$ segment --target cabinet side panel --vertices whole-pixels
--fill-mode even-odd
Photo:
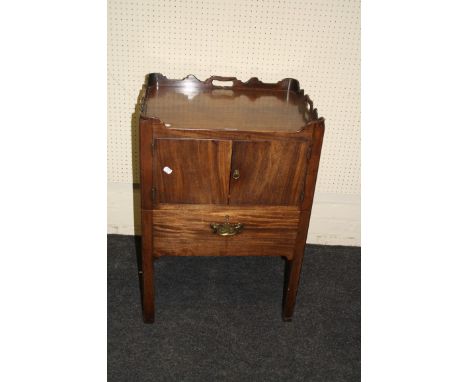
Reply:
[[[312,134],[312,148],[310,158],[308,165],[306,179],[305,178],[304,198],[301,207],[302,210],[306,210],[310,211],[312,206],[320,161],[322,144],[323,140],[325,126],[324,125],[324,121],[322,118],[314,127]]]
[[[141,205],[142,209],[152,209],[152,194],[151,190],[152,186],[152,150],[153,130],[151,122],[150,120],[140,119],[139,126],[139,133],[140,137],[139,141],[140,157],[140,179],[141,201]]]

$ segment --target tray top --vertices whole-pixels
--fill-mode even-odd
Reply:
[[[211,77],[205,81],[200,81],[193,76],[189,76],[182,80],[170,80],[159,74],[154,74],[148,76],[147,90],[142,106],[142,113],[144,117],[159,119],[168,129],[203,130],[265,131],[292,132],[301,131],[307,123],[317,119],[317,113],[308,97],[304,95],[297,81],[293,79],[286,79],[274,84],[265,84],[254,77],[245,83],[230,77]],[[219,79],[232,81],[233,86],[214,86],[212,82]]]

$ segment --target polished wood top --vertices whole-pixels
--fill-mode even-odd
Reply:
[[[203,82],[198,80],[192,75],[182,80],[164,80],[149,84],[142,108],[142,116],[159,120],[169,129],[198,130],[222,130],[262,132],[300,132],[307,123],[317,119],[316,113],[309,98],[303,95],[303,91],[298,91],[298,84],[296,80],[288,79],[281,81],[277,84],[264,84],[256,79],[252,79],[246,83],[234,79],[233,86],[214,86],[209,79]],[[295,90],[291,90],[291,81],[296,81],[294,85]]]

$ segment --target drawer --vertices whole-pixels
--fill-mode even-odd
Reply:
[[[299,223],[300,211],[293,207],[280,206],[243,207],[193,205],[165,205],[153,211],[153,255],[158,256],[168,255],[177,256],[221,256],[256,256],[284,256],[292,260]],[[227,221],[233,227],[238,223],[244,225],[237,234],[233,228],[230,236],[222,236],[215,232],[211,224],[216,223],[221,225]],[[223,227],[217,227],[221,234]]]

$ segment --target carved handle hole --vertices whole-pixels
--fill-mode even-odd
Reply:
[[[224,87],[228,86],[232,87],[234,83],[233,81],[227,81],[213,80],[212,83],[213,86],[219,86]]]

